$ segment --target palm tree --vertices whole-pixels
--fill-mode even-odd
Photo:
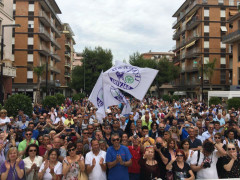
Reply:
[[[204,63],[203,74],[208,78],[210,86],[210,90],[212,91],[212,86],[211,82],[214,72],[216,64],[216,60],[218,59],[214,58],[213,62],[208,61],[205,65]]]
[[[42,76],[45,71],[45,63],[44,65],[35,67],[33,68],[33,72],[37,75],[37,79],[38,83],[37,86],[37,90],[35,98],[35,103],[39,103],[40,101],[40,90],[41,78],[39,77],[43,77]]]

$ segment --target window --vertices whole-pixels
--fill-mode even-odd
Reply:
[[[13,4],[13,10],[16,10],[16,4]],[[1,3],[2,0],[0,0]]]
[[[33,71],[27,71],[27,79],[33,79]]]
[[[219,5],[220,4],[224,4],[224,0],[218,0]]]
[[[209,41],[204,41],[204,48],[209,48]]]
[[[204,9],[204,17],[209,17],[209,10],[208,9]]]
[[[28,54],[27,59],[28,57],[27,62],[33,62],[33,54]]]
[[[15,37],[13,37],[12,40],[12,44],[15,44]]]
[[[225,57],[221,57],[220,62],[221,64],[225,65],[226,63],[226,58]]]
[[[226,44],[223,44],[221,41],[220,44],[221,49],[222,48],[226,48]]]
[[[229,4],[230,6],[234,6],[234,0],[229,0]]]
[[[226,17],[225,10],[221,10],[220,12],[220,16],[221,18],[225,18]]]
[[[204,26],[204,33],[209,33],[209,26]]]
[[[27,11],[34,12],[34,4],[29,4],[29,10]]]
[[[33,45],[34,43],[34,39],[32,37],[28,37],[28,45]]]
[[[28,28],[34,28],[34,21],[28,21]]]
[[[209,57],[204,57],[204,64],[207,64],[209,61]]]

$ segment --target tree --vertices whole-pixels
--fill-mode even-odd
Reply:
[[[210,86],[210,90],[212,90],[212,86],[211,82],[214,72],[214,71],[216,64],[216,58],[214,58],[213,62],[207,61],[206,65],[205,63],[203,69],[203,74],[208,78]],[[201,73],[201,70],[200,71]]]
[[[236,97],[235,97],[233,98],[232,98],[227,101],[228,109],[235,108],[237,110],[240,106],[240,98]]]
[[[166,58],[163,58],[159,60],[151,59],[146,59],[141,55],[137,52],[132,54],[129,58],[129,63],[132,65],[140,67],[147,67],[159,70],[159,71],[152,85],[156,85],[158,94],[159,94],[159,90],[160,86],[166,83],[168,83],[175,79],[179,76],[180,71],[179,67],[176,66]]]
[[[63,94],[59,93],[58,93],[56,94],[55,95],[55,96],[57,100],[57,105],[60,105],[64,103],[65,101],[65,96]]]
[[[209,105],[217,105],[222,103],[221,99],[218,97],[211,97],[209,101]]]
[[[8,112],[8,116],[14,116],[14,117],[18,115],[18,111],[21,110],[23,110],[25,114],[26,114],[31,117],[33,108],[32,105],[32,100],[27,96],[23,94],[15,94],[11,96],[7,99],[7,100],[4,106],[4,107],[7,111]]]
[[[37,83],[38,81],[37,86],[37,91],[35,97],[35,103],[40,103],[40,92],[41,78],[43,74],[45,71],[45,65],[41,65],[43,66],[38,66],[33,68],[33,72],[37,75]]]
[[[85,48],[82,55],[83,57],[82,63],[83,62],[82,66],[78,66],[73,69],[72,72],[72,76],[71,87],[77,91],[78,92],[79,92],[84,89],[84,72],[85,70],[85,93],[90,94],[101,72],[101,71],[105,71],[112,67],[112,62],[113,56],[111,50],[106,49],[102,49],[102,47],[95,47],[95,49],[93,50],[89,48]]]
[[[43,99],[43,103],[42,103],[44,108],[49,109],[50,110],[53,106],[55,108],[57,105],[57,98],[54,96],[46,96],[44,100]]]

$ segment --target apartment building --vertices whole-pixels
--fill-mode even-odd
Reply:
[[[61,38],[61,32],[60,32],[62,24],[57,14],[61,14],[61,11],[58,6],[55,0],[14,0],[13,11],[15,22],[17,24],[21,24],[21,27],[13,31],[13,39],[12,46],[14,49],[13,53],[15,56],[15,60],[14,62],[17,69],[17,75],[14,79],[13,84],[13,89],[12,89],[14,93],[25,93],[31,97],[35,97],[38,81],[37,75],[33,72],[33,68],[41,66],[45,64],[46,70],[41,78],[41,95],[46,95],[46,91],[50,95],[55,93],[55,92],[60,86],[59,80],[57,80],[57,74],[61,73],[56,64],[62,61],[56,51],[61,49],[61,45],[57,42],[57,38]]]
[[[180,91],[185,91],[188,97],[196,97],[200,100],[202,97],[202,87],[205,99],[207,94],[210,89],[215,90],[229,90],[232,80],[232,59],[231,50],[228,45],[224,44],[221,40],[222,36],[226,35],[227,30],[226,23],[228,18],[236,12],[237,6],[237,0],[186,0],[172,16],[178,18],[173,24],[174,34],[172,39],[176,41],[176,45],[173,49],[176,54],[176,56],[173,61],[176,65],[181,67],[181,73],[179,78],[175,82],[174,86]],[[200,69],[204,68],[208,62],[213,62],[215,58],[216,60],[214,72],[212,78],[203,73],[203,84],[202,81],[202,74]]]
[[[231,63],[232,71],[232,85],[230,89],[236,91],[240,91],[240,12],[237,12],[234,16],[230,17],[228,21],[228,27],[227,25],[228,30],[227,35],[226,35],[222,37],[222,41],[224,44],[228,44],[231,45],[232,55],[232,65]]]
[[[69,86],[69,85],[71,81],[71,71],[73,66],[74,56],[74,48],[75,42],[74,37],[73,39],[74,34],[69,24],[67,23],[63,23],[62,25],[61,38],[58,39],[59,44],[61,45],[61,49],[59,50],[58,51],[58,55],[59,54],[62,60],[62,61],[57,64],[58,69],[63,73],[58,74],[56,78],[59,79],[61,85],[60,87],[61,91],[66,97],[71,96],[72,89]]]
[[[169,59],[169,60],[171,63],[175,55],[174,53],[170,51],[171,52],[152,52],[150,51],[147,53],[140,54],[144,57],[142,58],[148,59],[152,59],[159,60],[163,58],[165,58]]]
[[[0,63],[2,66],[2,68],[0,68],[1,77],[0,84],[1,91],[0,92],[0,104],[4,100],[6,100],[8,95],[11,95],[12,91],[12,80],[16,75],[16,70],[14,66],[13,68],[13,63],[14,57],[12,54],[12,28],[14,28],[10,26],[14,24],[13,13],[13,1],[11,0],[5,1],[1,0],[0,3],[0,18],[1,36],[4,40],[3,54],[3,58],[1,57],[2,58]],[[4,34],[3,31],[2,31],[4,28]]]
[[[83,56],[82,58],[82,53],[78,53],[76,52],[74,53],[74,57],[73,66],[72,64],[73,69],[77,66],[82,66],[83,61],[82,63]]]

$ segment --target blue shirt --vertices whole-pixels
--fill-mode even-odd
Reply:
[[[110,146],[107,150],[106,158],[106,162],[112,162],[116,160],[117,155],[121,155],[121,157],[124,162],[129,161],[132,157],[132,156],[128,148],[124,146],[120,145],[120,148],[117,150],[115,150],[113,146]],[[108,180],[129,180],[128,167],[124,166],[119,163],[118,164],[110,169],[109,168]]]

